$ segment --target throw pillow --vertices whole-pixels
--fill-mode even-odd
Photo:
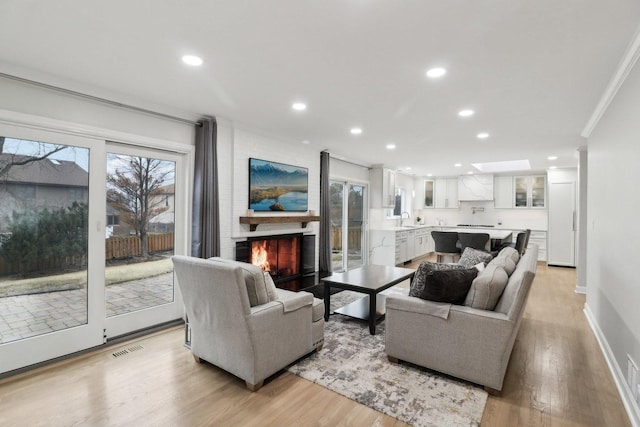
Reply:
[[[520,255],[516,249],[512,247],[505,247],[498,253],[498,257],[499,257],[505,256],[511,258],[515,265],[516,264],[517,264],[520,258]]]
[[[421,294],[426,282],[426,276],[430,271],[453,270],[461,270],[466,269],[466,267],[456,264],[436,263],[428,261],[423,261],[419,266],[410,285],[409,296],[417,297]]]
[[[499,256],[490,261],[489,265],[495,264],[503,268],[506,272],[509,277],[516,269],[516,265],[513,261],[511,257],[507,256]]]
[[[509,278],[505,270],[500,266],[493,264],[486,267],[473,281],[470,289],[464,302],[464,305],[479,309],[490,310],[494,309],[507,284]]]
[[[276,286],[270,273],[266,271],[263,272],[263,273],[266,286],[266,290],[269,302],[270,301],[274,301],[277,299],[277,295]]]
[[[470,268],[481,262],[486,264],[493,258],[490,253],[479,250],[470,247],[464,248],[464,250],[460,259],[458,263],[466,268]]]
[[[464,302],[473,281],[478,274],[478,270],[475,268],[460,270],[442,270],[430,271],[426,276],[426,282],[419,298],[426,300],[455,304],[459,305]]]

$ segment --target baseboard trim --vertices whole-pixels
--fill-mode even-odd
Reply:
[[[634,399],[632,392],[626,382],[625,376],[620,368],[610,347],[602,331],[598,325],[594,316],[587,303],[585,305],[583,311],[596,338],[610,370],[628,416],[633,427],[640,427],[640,408]]]
[[[587,294],[587,287],[585,286],[576,286],[575,291],[573,291],[577,294]]]

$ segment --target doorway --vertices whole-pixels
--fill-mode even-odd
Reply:
[[[365,226],[366,222],[367,190],[366,185],[332,180],[330,184],[330,204],[332,271],[336,272],[348,270],[366,264],[366,237]]]

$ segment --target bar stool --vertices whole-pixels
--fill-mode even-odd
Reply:
[[[458,238],[458,232],[452,232],[432,231],[431,234],[434,240],[435,244],[435,251],[437,258],[437,262],[440,263],[443,256],[450,256],[454,259],[460,256],[460,250],[457,246]]]
[[[490,251],[490,235],[487,233],[465,233],[461,232],[457,234],[460,245],[461,254],[466,247],[470,247],[474,249],[485,251]]]

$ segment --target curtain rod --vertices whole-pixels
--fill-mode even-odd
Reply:
[[[151,110],[146,109],[91,95],[86,94],[68,89],[35,81],[20,77],[0,72],[0,77],[24,83],[59,92],[78,97],[118,107],[142,113],[196,126],[202,126],[202,122],[182,118]]]
[[[355,162],[356,161],[347,160],[346,158],[339,156],[333,154],[327,150],[322,150],[329,153],[331,157],[331,159],[336,160],[357,166],[368,169],[371,169],[371,165],[364,164]]]

